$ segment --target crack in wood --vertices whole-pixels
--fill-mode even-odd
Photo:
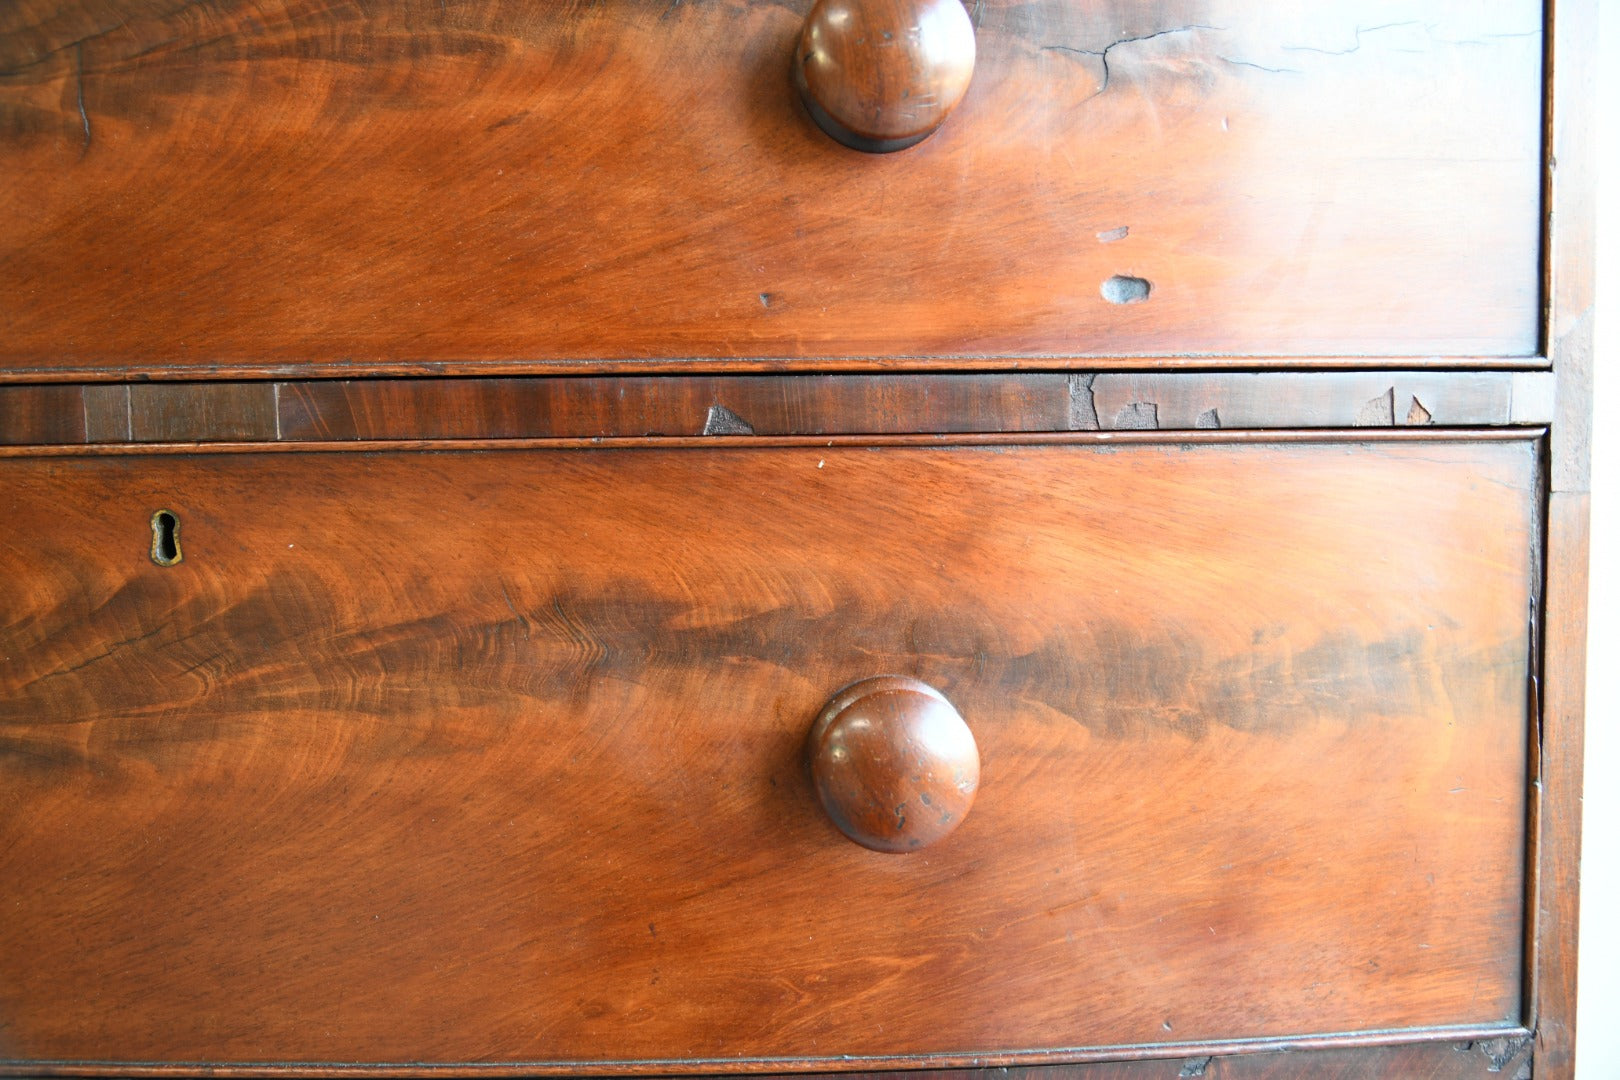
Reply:
[[[1067,45],[1059,43],[1040,46],[1043,51],[1054,51],[1097,58],[1101,62],[1102,78],[1097,90],[1084,100],[1089,100],[1104,93],[1108,89],[1111,79],[1111,69],[1109,58],[1114,49],[1127,45],[1143,42],[1166,36],[1204,30],[1221,32],[1226,28],[1205,24],[1190,24],[1183,26],[1165,29],[1138,36],[1117,39],[1099,50]]]

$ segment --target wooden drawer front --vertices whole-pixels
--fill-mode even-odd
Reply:
[[[1522,359],[1538,351],[1543,12],[1535,0],[1369,0],[1323,5],[1247,0],[988,0],[977,4],[978,67],[964,102],[936,136],[898,155],[865,155],[833,143],[803,113],[787,74],[807,1],[534,3],[530,0],[218,0],[203,9],[166,0],[25,0],[0,7],[0,173],[15,179],[0,206],[0,372],[24,380],[69,373],[470,372],[644,360],[922,365],[1034,357],[1198,356],[1201,367],[1291,356]],[[1103,284],[1116,276],[1150,284],[1142,303],[1110,303]]]
[[[1515,1022],[1520,1015],[1528,667],[1538,443],[1518,437],[1257,443],[1216,438],[1197,443],[293,453],[27,458],[0,461],[0,611],[0,1052],[15,1061],[540,1063],[818,1061],[842,1055],[989,1055],[1068,1048]],[[876,855],[836,833],[812,799],[799,754],[812,718],[833,690],[883,672],[916,675],[947,693],[975,730],[984,763],[978,803],[954,835],[914,855]],[[152,562],[150,517],[161,508],[179,517],[179,564]]]

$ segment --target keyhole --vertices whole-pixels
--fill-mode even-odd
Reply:
[[[177,516],[170,510],[159,510],[152,515],[151,522],[153,535],[151,550],[151,557],[154,563],[161,566],[172,566],[182,561],[182,555],[179,543],[179,522]]]

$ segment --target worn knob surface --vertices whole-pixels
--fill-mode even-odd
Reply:
[[[956,828],[971,808],[979,783],[979,755],[974,737],[958,712],[940,692],[912,677],[885,676],[863,680],[842,690],[827,703],[811,729],[806,751],[816,792],[829,817],[848,837],[871,849],[887,852],[911,852],[941,839]]]
[[[888,152],[912,146],[936,130],[965,94],[973,72],[976,50],[973,25],[960,0],[818,0],[808,15],[793,62],[794,81],[811,115],[822,129],[849,147],[870,152]]]

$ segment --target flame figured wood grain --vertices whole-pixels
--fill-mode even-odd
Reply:
[[[524,371],[613,363],[961,368],[964,358],[1196,358],[1199,366],[1391,357],[1448,367],[1448,355],[1521,365],[1539,349],[1543,11],[1533,0],[1262,4],[1239,0],[984,0],[973,88],[938,134],[901,155],[862,155],[831,142],[804,113],[789,82],[789,63],[809,2],[612,0],[582,5],[511,0],[217,0],[13,0],[0,10],[0,379]],[[1151,286],[1142,303],[1110,304],[1101,287],[1116,276]]]
[[[683,1058],[683,1068],[725,1068],[759,1059],[985,1054],[1518,1021],[1522,972],[1529,611],[1539,442],[1459,439],[1410,442],[370,453],[14,458],[0,462],[0,611],[0,1027],[9,1059],[106,1061],[607,1063]],[[876,669],[926,679],[974,720],[985,785],[968,821],[940,846],[895,859],[853,846],[819,814],[801,763],[803,736],[829,691]],[[184,525],[186,561],[165,569],[150,561],[150,513],[161,506]]]

